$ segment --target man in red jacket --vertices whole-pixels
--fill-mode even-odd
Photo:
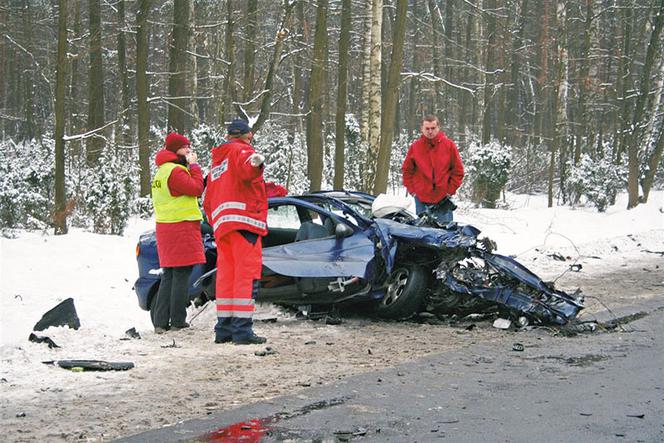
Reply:
[[[403,183],[409,193],[413,195],[415,199],[417,216],[428,210],[443,224],[452,221],[454,204],[449,200],[449,196],[454,195],[461,184],[464,176],[464,168],[456,144],[440,130],[438,118],[432,115],[424,117],[421,128],[422,136],[410,146],[402,167],[403,173]]]
[[[253,135],[247,121],[235,119],[227,128],[228,142],[212,149],[212,165],[210,170],[203,204],[209,223],[213,226],[217,249],[216,301],[217,321],[215,328],[215,343],[256,344],[266,343],[266,339],[253,334],[254,300],[257,292],[262,270],[262,244],[261,237],[267,234],[267,195],[263,177],[264,157],[256,153],[250,144]]]

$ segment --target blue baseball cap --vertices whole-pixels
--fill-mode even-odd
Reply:
[[[248,124],[248,122],[242,119],[236,119],[229,124],[227,128],[227,133],[230,135],[240,135],[245,134],[251,132],[251,128]]]

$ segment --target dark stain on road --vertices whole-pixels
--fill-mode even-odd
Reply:
[[[319,432],[311,430],[290,430],[275,426],[278,422],[309,414],[309,413],[343,404],[350,398],[342,397],[313,403],[292,411],[280,412],[268,417],[258,418],[232,424],[202,436],[192,441],[219,443],[249,443],[312,440],[316,441],[324,437]]]

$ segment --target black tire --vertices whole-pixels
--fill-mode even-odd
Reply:
[[[375,313],[380,317],[390,319],[400,319],[407,318],[418,312],[424,301],[427,289],[427,275],[425,271],[421,266],[413,265],[409,265],[399,267],[393,270],[389,277],[386,285],[385,296],[375,307]]]

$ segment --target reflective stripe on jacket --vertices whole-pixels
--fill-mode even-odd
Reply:
[[[168,162],[161,165],[154,177],[151,188],[152,198],[157,223],[175,223],[183,221],[198,221],[202,220],[202,215],[198,205],[197,198],[194,196],[183,195],[175,197],[171,193],[168,186],[168,179],[175,168],[181,168],[190,174],[188,169],[184,166],[172,162]]]

